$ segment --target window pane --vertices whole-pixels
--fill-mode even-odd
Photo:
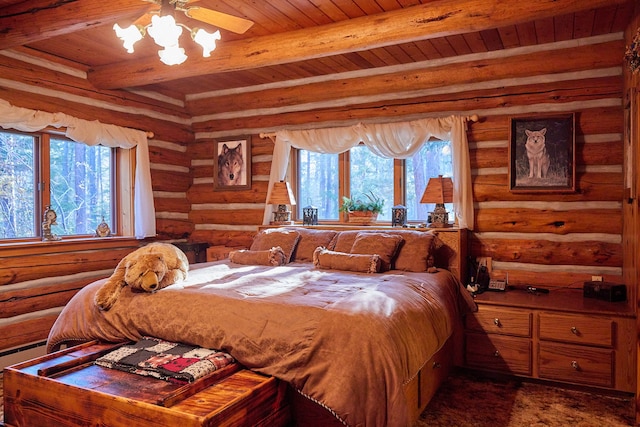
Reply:
[[[394,172],[393,159],[382,158],[374,154],[365,146],[358,146],[350,149],[350,193],[352,198],[367,198],[364,195],[370,192],[384,200],[384,209],[378,216],[379,221],[391,221],[391,208],[393,205],[393,182]]]
[[[97,226],[104,220],[113,228],[112,209],[111,157],[113,152],[111,148],[100,146],[91,146],[62,139],[52,139],[50,151],[51,195],[51,206],[57,213],[57,227],[53,227],[52,231],[57,235],[94,234]]]
[[[36,237],[34,209],[36,199],[35,150],[36,138],[32,136],[5,132],[0,132],[0,239]]]
[[[453,167],[450,141],[429,141],[412,157],[406,160],[406,192],[407,220],[426,222],[428,214],[434,210],[436,204],[421,204],[420,200],[428,182],[429,178],[441,175],[448,177],[453,177]],[[452,212],[452,204],[444,204],[448,212]],[[452,216],[449,217],[451,222]]]
[[[302,218],[302,209],[307,206],[311,205],[318,208],[318,219],[323,220],[337,220],[339,213],[339,183],[338,154],[324,154],[312,152],[304,150],[298,150],[298,195],[297,206],[298,218]]]

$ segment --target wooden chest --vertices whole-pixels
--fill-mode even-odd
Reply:
[[[191,384],[183,385],[97,366],[92,362],[117,346],[91,342],[6,368],[4,372],[4,416],[6,426],[83,426],[92,425],[118,427],[178,426],[182,427],[223,426],[283,426],[289,422],[290,415],[286,395],[286,384],[272,377],[267,377],[245,369],[240,364],[231,364]]]

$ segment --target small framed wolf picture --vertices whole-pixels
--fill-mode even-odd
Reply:
[[[249,136],[243,136],[223,140],[221,139],[215,141],[214,150],[214,190],[242,190],[251,188],[251,140]]]
[[[545,115],[534,117],[511,117],[509,145],[509,183],[511,192],[553,192],[570,193],[576,191],[575,182],[575,113],[567,114]]]

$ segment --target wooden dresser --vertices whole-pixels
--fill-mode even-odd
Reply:
[[[631,308],[624,302],[609,302],[583,297],[581,289],[563,289],[551,290],[549,294],[534,294],[519,289],[502,292],[486,292],[476,297],[479,312],[468,315],[465,320],[465,366],[478,370],[501,373],[627,392],[635,392],[636,378],[636,358],[635,354],[636,320]]]

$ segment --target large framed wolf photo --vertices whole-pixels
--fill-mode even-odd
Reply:
[[[575,182],[575,113],[544,115],[532,117],[512,117],[510,125],[509,154],[509,183],[511,192],[551,192],[570,193],[576,191]]]
[[[216,140],[214,148],[214,190],[242,190],[251,188],[251,142],[250,137],[246,136]]]

